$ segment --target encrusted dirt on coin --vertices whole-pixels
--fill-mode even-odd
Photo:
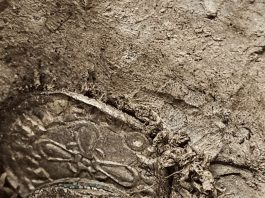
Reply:
[[[28,141],[17,135],[11,136],[14,132],[11,120],[23,120],[21,125],[31,123],[32,128],[26,128],[22,130],[36,132],[39,122],[36,117],[28,117],[27,112],[48,115],[41,122],[49,122],[49,112],[41,112],[46,108],[37,105],[43,99],[26,100],[31,96],[39,98],[48,93],[71,93],[71,97],[82,96],[84,100],[93,100],[105,110],[114,109],[99,126],[116,125],[115,116],[120,116],[123,129],[129,126],[132,119],[140,125],[137,129],[149,140],[151,154],[139,153],[137,146],[142,147],[137,139],[128,144],[116,129],[110,132],[117,135],[120,145],[131,146],[136,154],[132,154],[139,162],[125,165],[119,160],[119,167],[133,166],[141,162],[146,169],[156,176],[154,183],[161,182],[163,196],[173,198],[184,197],[219,197],[262,198],[265,192],[265,115],[265,75],[264,71],[265,51],[265,2],[261,0],[230,1],[226,0],[99,0],[44,0],[0,0],[0,148],[9,148],[7,142]],[[19,197],[21,189],[18,184],[26,178],[16,178],[17,169],[2,160],[0,164],[0,197]],[[82,100],[73,110],[65,104],[66,111],[75,112],[71,115],[66,113],[67,117],[58,114],[61,120],[56,120],[55,127],[66,126],[61,121],[75,116],[88,118],[97,108],[87,112]],[[63,192],[70,196],[79,196],[71,189],[51,187],[51,191],[43,189],[43,197],[54,191],[64,198]],[[52,139],[52,144],[67,156],[69,153],[77,158],[77,151]],[[48,108],[55,111],[61,108],[60,99]],[[0,157],[13,152],[0,149]],[[19,153],[5,158],[11,160],[21,157]],[[141,197],[156,196],[146,190],[146,194],[142,193]],[[116,158],[112,157],[106,164],[113,164]],[[108,175],[110,181],[117,178]],[[23,109],[18,114],[14,113],[19,109]],[[139,185],[134,189],[144,189]],[[35,185],[28,188],[34,191]],[[49,100],[53,101],[53,96],[49,96]],[[157,190],[157,197],[162,197]],[[70,125],[66,130],[72,131]],[[37,141],[31,137],[32,142]],[[46,157],[50,159],[43,150]]]

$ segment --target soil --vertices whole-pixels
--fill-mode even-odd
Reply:
[[[2,129],[11,130],[11,124],[3,126],[5,118],[15,117],[14,112],[27,95],[38,93],[62,91],[81,95],[94,99],[138,120],[146,126],[142,130],[149,131],[148,138],[152,139],[153,146],[167,148],[158,152],[158,158],[169,160],[168,156],[175,152],[180,152],[182,157],[191,154],[196,156],[185,165],[168,164],[167,166],[160,165],[167,170],[169,176],[178,171],[188,172],[188,179],[180,176],[169,177],[166,196],[173,197],[214,197],[263,198],[265,191],[265,101],[265,74],[264,70],[265,52],[265,2],[261,0],[143,0],[52,0],[0,0],[0,102],[1,118],[0,144],[4,144],[7,132]],[[0,186],[0,197],[14,191],[18,193],[10,183],[5,184],[6,172],[5,163],[2,160]],[[200,187],[193,184],[185,189],[180,181],[184,178],[189,184],[196,180]],[[170,135],[161,136],[170,138],[157,141],[157,134],[162,134],[166,130]],[[183,146],[179,136],[183,132],[188,139]],[[177,135],[177,147],[171,144],[169,139]],[[202,179],[204,175],[208,175],[207,179]],[[9,152],[1,149],[1,153]],[[197,176],[190,176],[191,172]],[[180,191],[183,187],[185,192]]]

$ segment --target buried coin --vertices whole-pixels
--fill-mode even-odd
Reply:
[[[154,197],[160,188],[164,188],[159,180],[161,171],[157,171],[157,165],[146,168],[141,158],[156,158],[156,154],[149,151],[151,146],[151,140],[144,132],[144,126],[140,121],[114,108],[96,100],[88,98],[82,95],[69,92],[58,92],[54,93],[44,93],[25,96],[23,100],[15,105],[17,106],[4,114],[5,119],[1,120],[1,129],[4,133],[1,139],[1,160],[5,170],[9,175],[9,181],[23,198],[33,192],[36,194],[43,193],[49,197],[46,184],[57,184],[52,186],[52,189],[58,193],[65,191],[74,195],[85,193],[95,196],[121,196],[141,197],[142,193],[146,197]],[[67,178],[67,182],[61,183],[57,183],[54,181],[63,180]],[[80,182],[81,179],[86,179],[90,182]]]

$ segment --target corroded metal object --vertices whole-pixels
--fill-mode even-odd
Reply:
[[[151,158],[156,159],[155,153],[151,150],[151,141],[147,135],[143,132],[144,126],[139,120],[103,103],[78,94],[67,92],[54,92],[27,96],[12,109],[1,123],[1,129],[4,133],[1,139],[1,151],[5,151],[1,157],[5,170],[8,174],[9,183],[18,190],[19,194],[26,196],[33,192],[30,197],[37,197],[38,194],[48,195],[49,190],[45,191],[48,185],[53,187],[49,189],[62,190],[70,189],[74,197],[83,196],[85,193],[89,197],[105,196],[106,197],[154,197],[158,192],[158,187],[161,187],[161,183],[157,182],[157,178],[158,169],[155,163],[149,166],[143,162],[142,158]]]
[[[91,180],[76,178],[78,179],[71,178],[69,179],[64,179],[58,180],[54,182],[49,183],[38,188],[28,195],[28,198],[45,198],[49,197],[50,198],[55,197],[53,198],[61,197],[84,198],[95,198],[99,197],[104,198],[123,198],[130,197],[124,193],[123,192],[118,190],[113,186],[110,184],[106,185],[105,183]]]

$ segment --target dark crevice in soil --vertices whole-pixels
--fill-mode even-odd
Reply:
[[[218,178],[222,177],[233,176],[241,176],[241,173],[225,173],[227,174],[218,175]]]
[[[256,172],[258,171],[254,168],[247,166],[249,165],[238,164],[234,164],[236,163],[229,161],[215,160],[211,162],[211,165],[216,164],[224,165],[229,166],[236,167],[234,168],[244,169],[252,172]]]
[[[4,1],[0,1],[0,13],[4,11],[5,9],[9,7],[9,4],[7,0],[2,0]]]
[[[179,107],[186,108],[195,108],[197,109],[198,107],[187,103],[185,100],[177,98],[172,95],[168,93],[158,91],[147,89],[143,90],[147,93],[149,93],[153,95],[156,95],[161,98],[165,101],[173,105],[175,105]]]
[[[169,192],[169,197],[171,197],[173,186],[174,179],[173,175],[176,170],[176,168],[174,167],[170,167],[166,169],[167,173],[168,182]]]

